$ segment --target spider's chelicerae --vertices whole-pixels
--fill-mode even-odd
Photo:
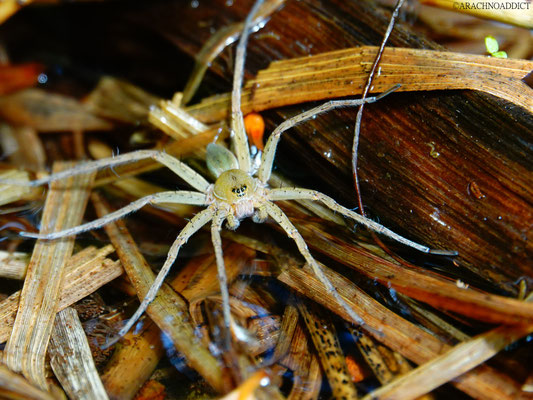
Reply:
[[[231,124],[234,153],[219,145],[212,143],[207,148],[207,167],[217,178],[213,185],[184,163],[163,152],[148,150],[143,150],[82,164],[70,170],[52,175],[46,178],[29,182],[32,187],[99,169],[151,158],[164,164],[197,191],[167,191],[147,196],[101,218],[85,224],[58,232],[47,234],[22,233],[23,236],[49,240],[73,235],[103,226],[143,207],[148,204],[171,203],[205,206],[206,208],[194,216],[182,230],[170,248],[166,261],[136,312],[119,333],[117,339],[125,334],[135,323],[155,297],[176,258],[181,247],[198,230],[210,222],[223,303],[224,325],[228,333],[231,322],[229,300],[220,233],[223,222],[227,223],[228,229],[236,229],[243,218],[251,217],[256,222],[262,222],[269,217],[276,221],[295,242],[300,252],[325,287],[356,323],[363,324],[362,320],[341,297],[325,275],[309,251],[305,241],[275,201],[307,199],[320,202],[331,209],[377,232],[425,253],[435,252],[424,246],[409,240],[337,203],[331,198],[317,191],[300,188],[269,188],[268,184],[278,143],[284,131],[318,114],[338,107],[360,105],[363,100],[345,100],[331,101],[294,117],[280,124],[269,137],[257,172],[252,171],[251,159],[240,106],[246,44],[253,24],[253,17],[262,1],[258,0],[245,20],[244,28],[237,49],[233,86]],[[374,102],[385,95],[367,98],[364,102]],[[23,183],[3,181],[3,183]]]

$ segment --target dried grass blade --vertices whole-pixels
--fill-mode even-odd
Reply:
[[[293,386],[287,400],[314,400],[318,399],[321,387],[322,375],[320,367],[320,363],[316,355],[310,350],[308,341],[303,328],[301,324],[297,324],[292,340],[289,354],[282,362],[294,371]]]
[[[502,326],[474,338],[466,342],[457,345],[445,353],[427,363],[422,365],[397,379],[365,396],[364,400],[379,399],[400,400],[414,399],[467,372],[484,362],[515,341],[533,331],[533,325],[527,326]]]
[[[381,352],[379,351],[371,337],[365,333],[359,328],[357,328],[349,324],[345,324],[354,338],[357,346],[359,350],[379,381],[384,384],[393,380],[394,379],[394,375],[383,358]]]
[[[4,392],[6,391],[15,396],[14,398],[18,398],[30,400],[54,400],[53,396],[47,392],[41,390],[32,385],[23,377],[11,371],[4,365],[0,364],[0,398],[10,398]]]
[[[407,304],[415,318],[424,322],[420,322],[427,327],[427,325],[431,325],[434,331],[444,332],[448,335],[460,341],[466,341],[470,339],[470,337],[434,313],[427,310],[414,300],[400,293],[398,293],[399,298],[405,303]]]
[[[297,306],[310,334],[324,371],[332,390],[333,397],[337,399],[355,399],[359,398],[356,389],[351,380],[347,367],[344,355],[340,346],[335,327],[330,318],[326,317],[317,307],[311,304],[305,305],[302,301],[298,301]]]
[[[162,333],[156,325],[149,321],[138,334],[129,332],[124,338],[123,344],[115,351],[105,371],[102,376],[102,380],[107,391],[111,399],[132,399],[137,392],[150,377],[164,353],[164,350],[160,338]]]
[[[299,317],[297,308],[289,300],[289,304],[285,308],[281,321],[278,339],[273,353],[270,359],[265,360],[264,364],[268,365],[272,362],[276,362],[286,356],[289,352],[293,336],[297,326]]]
[[[31,194],[35,190],[28,186],[22,186],[0,185],[0,206],[14,202],[23,199]],[[26,182],[29,181],[29,177],[28,173],[24,171],[14,170],[8,170],[0,173],[0,179],[5,180],[17,180]]]
[[[121,275],[123,271],[120,262],[110,260],[104,257],[113,251],[113,247],[110,245],[98,250],[93,247],[89,247],[81,251],[72,257],[68,262],[66,267],[67,271],[64,280],[65,283],[62,289],[58,310],[61,310],[68,306],[92,293],[105,284]],[[17,291],[0,303],[0,343],[5,342],[9,338],[15,319],[20,298],[21,291]]]
[[[71,237],[52,241],[37,241],[32,255],[21,296],[17,315],[10,338],[7,344],[4,360],[8,367],[16,372],[20,371],[35,384],[45,391],[48,387],[45,376],[45,362],[46,350],[53,326],[55,315],[58,310],[59,301],[66,262],[71,255],[75,239]],[[46,201],[41,224],[43,233],[57,231],[79,225],[83,217],[89,194],[88,186],[93,182],[94,174],[76,175],[60,182],[52,182]],[[65,163],[56,163],[53,171],[56,172],[70,168],[73,164]]]
[[[365,322],[367,326],[373,330],[368,333],[374,335],[378,332],[382,332],[375,338],[396,351],[417,364],[428,362],[442,353],[450,349],[450,346],[444,343],[386,308],[370,297],[345,278],[322,265],[325,274],[344,299]],[[488,366],[483,365],[457,378],[453,383],[456,387],[475,398],[499,400],[506,399],[511,400],[516,398],[520,392],[519,385],[510,378],[498,373]],[[343,308],[336,305],[335,301],[316,277],[311,272],[304,269],[290,268],[279,275],[278,279],[297,291],[337,313],[347,320],[350,320]]]
[[[0,251],[0,277],[11,279],[21,280],[25,277],[30,257],[27,253],[17,252]]]
[[[56,315],[54,326],[49,348],[49,353],[51,357],[50,362],[55,375],[70,398],[74,399],[101,400],[109,399],[95,366],[86,336],[77,313],[73,308],[67,307]]]
[[[183,299],[171,289],[168,285],[164,284],[155,299],[148,308],[147,313],[165,334],[169,336],[178,350],[184,354],[190,366],[194,369],[217,391],[224,392],[226,385],[220,364],[202,344],[200,339],[196,336],[194,327],[190,322],[187,305]],[[123,220],[105,226],[105,230],[114,245],[128,275],[135,288],[139,298],[143,300],[155,278],[155,275],[135,244],[134,240],[129,234]],[[111,212],[109,208],[100,197],[94,194],[92,198],[97,213],[100,217]]]
[[[370,93],[382,93],[398,83],[402,85],[399,91],[415,91],[469,89],[485,92],[507,100],[533,112],[533,90],[521,81],[533,68],[533,62],[524,60],[500,59],[459,53],[403,48],[392,48],[386,47],[380,65],[381,69],[374,81]],[[244,114],[251,112],[324,99],[360,95],[378,48],[374,46],[359,47],[328,52],[313,56],[273,62],[268,68],[259,72],[255,80],[249,81],[242,92],[242,109]],[[189,112],[205,123],[213,122],[225,118],[228,109],[229,95],[217,95],[203,100],[201,103],[187,108]]]
[[[85,104],[90,111],[97,115],[126,123],[137,124],[146,122],[148,115],[151,106],[155,106],[161,99],[129,83],[112,77],[107,76],[100,79],[96,87],[86,99]]]

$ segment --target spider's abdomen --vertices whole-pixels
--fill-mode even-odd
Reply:
[[[252,197],[255,192],[256,188],[255,180],[242,170],[236,169],[231,169],[222,173],[215,182],[214,189],[214,195],[217,199],[225,201],[232,205],[243,201]]]

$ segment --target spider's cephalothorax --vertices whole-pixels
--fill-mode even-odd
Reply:
[[[213,188],[213,195],[216,201],[228,210],[227,221],[227,227],[233,230],[238,227],[240,220],[254,215],[255,207],[257,204],[257,180],[251,177],[243,171],[238,169],[232,169],[222,173],[217,179]]]
[[[264,192],[263,187],[258,180],[242,170],[237,168],[232,167],[238,164],[236,158],[230,151],[219,145],[213,143],[208,145],[207,152],[207,165],[212,174],[217,177],[212,189],[212,196],[213,202],[216,202],[218,207],[224,207],[228,210],[227,225],[229,229],[236,229],[242,219],[253,216],[257,220],[255,209],[264,199]]]

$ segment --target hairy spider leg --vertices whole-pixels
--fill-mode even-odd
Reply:
[[[174,263],[178,255],[180,249],[192,235],[209,222],[213,217],[215,213],[214,207],[210,206],[194,216],[181,231],[172,245],[169,251],[165,262],[163,266],[156,277],[149,290],[134,314],[122,328],[118,333],[116,337],[107,342],[102,348],[108,348],[114,344],[130,330],[145,311],[156,296],[164,281],[170,269]]]
[[[244,71],[244,65],[247,43],[253,23],[253,19],[264,0],[257,0],[248,14],[245,20],[243,30],[237,47],[233,81],[232,98],[232,111],[231,126],[233,133],[233,141],[235,154],[239,164],[239,168],[247,173],[251,172],[251,162],[247,137],[245,132],[243,116],[241,108],[241,93]]]
[[[265,202],[265,208],[269,216],[275,220],[284,230],[290,238],[292,238],[298,247],[299,251],[320,281],[326,288],[329,293],[334,297],[337,302],[348,314],[353,322],[359,325],[364,325],[365,323],[363,319],[358,315],[352,309],[341,296],[329,280],[324,274],[321,268],[311,254],[305,241],[286,215],[278,206],[271,202]]]
[[[398,242],[425,253],[452,256],[457,255],[456,251],[437,250],[427,247],[400,236],[389,229],[340,205],[330,197],[324,194],[314,190],[299,188],[278,188],[268,190],[268,197],[270,201],[289,200],[306,200],[319,201],[330,209],[339,213],[369,228],[379,234],[382,234]]]
[[[206,205],[207,201],[207,195],[202,193],[187,191],[169,191],[167,192],[162,192],[149,195],[137,200],[122,208],[90,222],[71,228],[62,231],[46,234],[26,232],[21,232],[20,235],[26,237],[50,240],[75,235],[87,231],[99,228],[107,224],[117,220],[129,214],[138,210],[148,204],[174,203],[192,205]]]
[[[69,170],[50,175],[48,177],[28,182],[15,180],[0,180],[0,184],[27,186],[38,186],[77,175],[87,173],[107,167],[111,168],[120,165],[148,159],[153,159],[162,164],[168,168],[194,188],[201,192],[206,193],[210,185],[208,181],[190,167],[169,154],[160,151],[152,150],[140,150],[133,152],[124,154],[117,156],[105,158],[99,160],[83,163]]]
[[[218,278],[220,287],[220,291],[222,299],[222,305],[224,325],[224,341],[223,341],[225,349],[229,349],[231,341],[230,327],[231,321],[231,315],[229,297],[228,285],[223,254],[222,243],[220,232],[224,221],[228,214],[228,211],[223,209],[218,209],[214,215],[211,227],[212,243],[214,248],[216,260]]]
[[[273,162],[279,141],[282,133],[293,127],[318,115],[336,108],[354,106],[360,105],[366,103],[372,103],[377,101],[398,89],[401,85],[396,85],[377,96],[367,98],[364,100],[360,99],[340,100],[332,100],[295,116],[283,122],[277,126],[270,136],[265,146],[258,174],[258,178],[262,183],[266,184],[270,178],[273,166]]]

